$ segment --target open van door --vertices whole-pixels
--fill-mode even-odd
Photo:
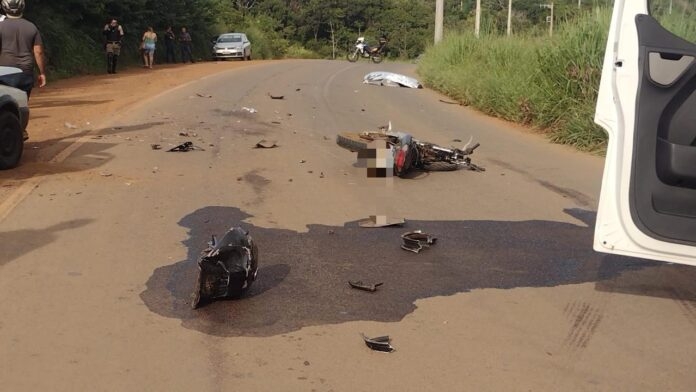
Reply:
[[[696,266],[696,45],[668,31],[651,15],[649,0],[615,0],[614,9],[600,85],[595,121],[607,131],[609,137],[604,174],[595,230],[594,249],[598,251],[686,264]],[[694,7],[692,2],[684,2],[686,7]]]

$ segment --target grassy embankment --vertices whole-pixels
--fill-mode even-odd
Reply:
[[[511,37],[483,34],[478,40],[471,33],[450,35],[439,45],[428,50],[419,65],[419,72],[425,84],[485,113],[511,121],[532,126],[547,134],[553,142],[572,145],[583,151],[603,152],[607,136],[593,121],[596,100],[611,14],[610,10],[601,9],[585,15],[571,22],[560,25],[554,37],[524,34]],[[664,18],[660,21],[677,34],[692,40],[696,38],[696,22],[682,17]]]

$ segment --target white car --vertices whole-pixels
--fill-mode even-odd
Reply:
[[[11,78],[13,74],[21,73],[21,69],[10,67],[0,67],[0,170],[13,168],[19,164],[23,151],[24,141],[27,137],[26,130],[29,118],[28,98],[25,92],[12,87],[3,85],[3,78]]]
[[[212,55],[214,60],[221,59],[239,58],[243,60],[251,60],[252,55],[250,42],[245,33],[228,33],[218,36],[212,49]]]
[[[604,174],[596,225],[594,247],[597,251],[692,265],[696,266],[696,45],[669,32],[651,15],[648,0],[616,0],[609,35],[595,117],[595,121],[607,131],[609,138]],[[689,12],[694,13],[694,2],[684,2],[684,7],[690,7]]]

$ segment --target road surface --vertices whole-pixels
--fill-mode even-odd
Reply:
[[[696,269],[600,254],[590,249],[603,159],[549,143],[531,132],[439,100],[445,98],[431,91],[362,85],[362,75],[377,69],[415,75],[414,65],[307,61],[267,62],[219,73],[155,97],[125,112],[113,113],[50,164],[50,175],[19,180],[31,184],[8,192],[0,226],[0,384],[7,391],[245,390],[250,391],[450,391],[479,390],[587,391],[692,390],[696,382],[693,354],[696,350]],[[487,171],[419,173],[408,179],[368,179],[353,154],[335,145],[337,132],[374,129],[389,122],[419,138],[446,145],[474,139],[482,144],[472,158]],[[195,312],[190,306],[198,255],[210,237],[235,224],[248,228],[261,249],[259,277],[247,299],[215,302]],[[399,234],[420,228],[439,237],[437,245],[417,255],[399,249]],[[362,229],[356,222],[376,213],[406,218],[406,228]],[[371,352],[359,335],[391,335],[395,354]],[[350,290],[347,280],[385,282],[376,294]],[[165,149],[189,140],[203,150],[171,154]],[[252,149],[260,139],[277,141],[278,149]]]

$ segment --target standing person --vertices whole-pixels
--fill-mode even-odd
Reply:
[[[166,59],[167,63],[176,63],[175,54],[175,47],[176,37],[171,26],[166,29],[164,36],[166,51]]]
[[[46,86],[45,64],[43,52],[43,45],[41,35],[37,27],[32,23],[23,18],[25,0],[1,0],[1,7],[7,16],[0,24],[0,65],[20,68],[23,73],[4,77],[4,81],[10,85],[26,92],[29,97],[35,84],[34,68],[36,64],[39,70],[38,83],[40,88]]]
[[[118,60],[120,53],[122,41],[124,35],[124,31],[122,27],[114,17],[109,24],[105,25],[103,32],[106,40],[107,72],[110,74],[115,74]]]
[[[143,57],[144,57],[145,67],[152,69],[154,61],[154,56],[156,45],[157,39],[157,35],[154,31],[153,27],[149,27],[142,37]]]
[[[181,48],[182,56],[182,63],[186,63],[188,57],[192,64],[194,61],[192,55],[192,38],[188,32],[186,27],[182,27],[181,32],[179,36],[179,40]]]

